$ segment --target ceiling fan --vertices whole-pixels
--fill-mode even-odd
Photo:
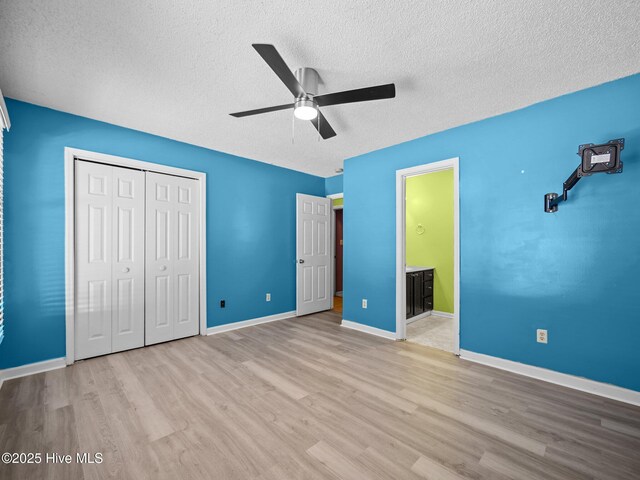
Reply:
[[[304,67],[292,72],[273,45],[267,44],[251,44],[254,48],[281,80],[294,96],[294,102],[275,106],[234,113],[229,114],[237,118],[293,108],[295,117],[304,120],[310,120],[324,140],[333,137],[337,134],[320,111],[320,107],[366,101],[391,98],[395,98],[395,87],[394,83],[333,93],[318,95],[317,89],[319,76],[316,70]]]

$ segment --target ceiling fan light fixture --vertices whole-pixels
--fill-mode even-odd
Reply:
[[[318,111],[316,103],[311,99],[302,98],[295,102],[294,113],[295,117],[301,120],[311,120],[315,119],[318,115]]]

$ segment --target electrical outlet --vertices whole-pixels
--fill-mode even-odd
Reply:
[[[362,299],[362,307],[363,309],[367,309],[367,299]]]
[[[266,301],[269,302],[271,301],[271,295],[270,293],[266,293]]]
[[[546,329],[537,329],[537,342],[540,343],[547,344],[548,342],[548,333]]]
[[[221,300],[220,302],[220,306],[221,308],[225,308],[225,300]]]

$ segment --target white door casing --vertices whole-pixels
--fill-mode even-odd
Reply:
[[[199,289],[198,284],[199,272],[198,243],[199,205],[199,185],[197,180],[146,172],[146,248],[145,343],[148,345],[198,334],[199,328]]]
[[[144,338],[144,299],[143,295],[144,269],[143,245],[144,231],[144,174],[137,171],[94,163],[78,161],[75,165],[76,173],[76,277],[75,358],[80,359],[142,346]]]
[[[330,199],[303,194],[296,194],[296,223],[297,279],[296,308],[298,316],[331,309],[330,272],[331,259],[330,236]]]

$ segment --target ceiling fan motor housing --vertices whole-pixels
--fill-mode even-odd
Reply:
[[[297,69],[294,73],[295,77],[306,93],[310,95],[318,95],[318,90],[319,76],[317,71],[311,68],[303,67]]]

